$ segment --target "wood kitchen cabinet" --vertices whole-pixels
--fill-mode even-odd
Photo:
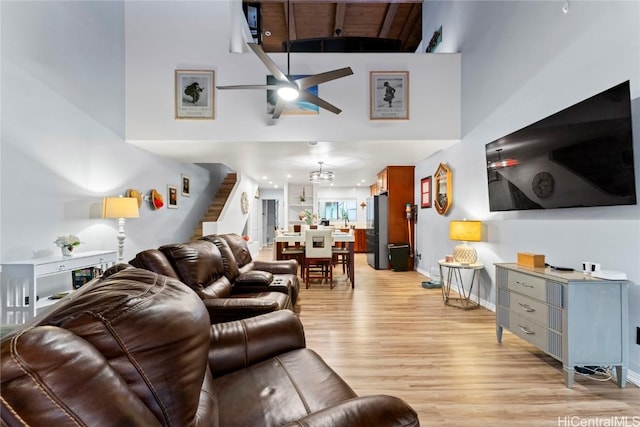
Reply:
[[[386,193],[388,196],[388,243],[409,243],[411,246],[411,253],[413,253],[414,235],[414,225],[413,221],[407,221],[406,212],[406,204],[414,205],[414,166],[388,166],[379,173],[377,182],[379,193]],[[410,256],[408,265],[409,271],[414,268],[414,259]]]
[[[354,252],[357,253],[362,253],[366,252],[367,248],[366,241],[366,230],[364,229],[354,229],[354,236],[355,240],[354,245]]]

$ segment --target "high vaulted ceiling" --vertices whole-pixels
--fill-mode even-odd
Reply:
[[[261,15],[262,45],[266,52],[283,52],[283,44],[287,39],[287,27],[289,31],[289,40],[293,41],[302,39],[360,37],[399,40],[399,52],[414,52],[422,40],[422,0],[398,0],[394,1],[360,0],[353,1],[299,0],[264,0],[260,2],[244,2],[260,5]]]

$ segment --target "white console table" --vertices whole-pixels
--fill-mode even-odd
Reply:
[[[24,323],[37,315],[38,310],[55,303],[58,300],[49,299],[49,295],[38,295],[38,279],[55,274],[70,273],[75,270],[92,267],[98,267],[104,269],[116,264],[116,251],[87,251],[85,252],[75,252],[72,257],[53,256],[5,263],[2,264],[2,311],[1,322],[11,324]],[[67,290],[72,290],[71,278],[69,274],[68,286]]]
[[[627,376],[628,330],[628,282],[597,279],[579,272],[567,272],[555,271],[548,268],[528,268],[512,264],[496,264],[497,299],[496,310],[496,325],[497,341],[501,342],[503,328],[534,345],[549,355],[562,362],[566,388],[572,388],[575,366],[615,366],[618,385],[624,388]]]

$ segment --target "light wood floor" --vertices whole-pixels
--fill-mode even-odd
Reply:
[[[423,426],[566,426],[603,425],[640,426],[640,389],[629,382],[622,390],[612,380],[600,383],[576,374],[573,390],[564,387],[562,364],[507,331],[503,335],[502,345],[496,342],[494,313],[484,308],[466,311],[443,305],[440,289],[423,289],[420,284],[426,278],[415,271],[405,272],[378,271],[368,267],[364,254],[356,254],[356,286],[354,291],[345,281],[341,271],[336,271],[335,277],[337,284],[331,291],[327,284],[312,284],[309,289],[301,289],[299,315],[304,325],[308,347],[318,352],[336,372],[348,382],[358,395],[389,394],[402,398],[417,411]],[[272,259],[271,248],[261,251],[260,259]],[[610,422],[625,420],[629,424],[614,424]]]

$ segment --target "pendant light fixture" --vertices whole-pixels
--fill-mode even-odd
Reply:
[[[319,183],[332,182],[334,178],[334,173],[331,171],[323,171],[322,167],[324,162],[318,162],[320,166],[318,170],[310,172],[309,177],[310,182],[315,183]]]

